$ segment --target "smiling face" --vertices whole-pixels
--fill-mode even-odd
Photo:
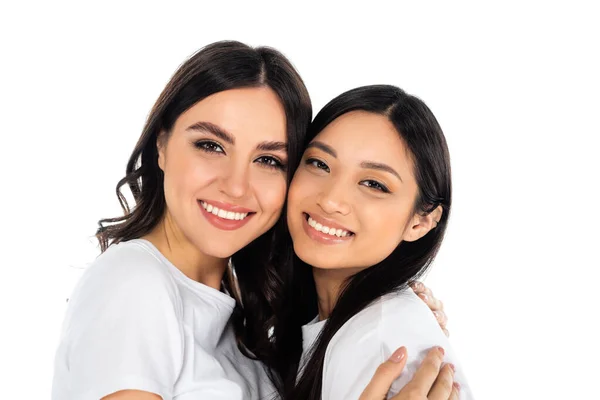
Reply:
[[[174,223],[176,231],[205,255],[220,258],[227,258],[270,229],[279,218],[286,194],[286,175],[287,151],[286,118],[283,107],[277,96],[271,89],[262,87],[229,90],[214,94],[202,100],[178,117],[170,134],[162,134],[158,141],[159,165],[164,174],[164,189],[167,208],[167,218]]]
[[[340,116],[321,131],[310,144],[305,152],[300,166],[295,174],[289,190],[287,218],[296,253],[302,260],[316,268],[329,269],[351,268],[362,269],[376,264],[389,256],[402,240],[413,241],[425,235],[434,225],[434,215],[423,216],[413,210],[418,193],[418,186],[414,176],[411,156],[396,129],[386,116],[360,111],[353,111]]]

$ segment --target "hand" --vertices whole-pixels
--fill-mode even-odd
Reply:
[[[446,336],[449,336],[449,332],[446,328],[447,322],[447,317],[443,309],[443,303],[439,300],[434,297],[432,291],[422,283],[417,281],[415,281],[410,283],[410,286],[413,290],[427,305],[431,309],[439,324]]]
[[[459,400],[459,385],[453,382],[454,368],[451,364],[442,365],[444,353],[442,349],[437,347],[430,350],[413,377],[392,400]],[[385,400],[393,382],[400,374],[404,368],[407,357],[406,348],[401,347],[385,362],[379,366],[373,377],[361,395],[360,400]]]

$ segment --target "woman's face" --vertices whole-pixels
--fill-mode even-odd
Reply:
[[[245,88],[220,92],[203,99],[178,117],[169,135],[162,134],[158,141],[159,165],[164,172],[164,188],[168,217],[175,225],[177,230],[202,253],[213,257],[227,258],[270,229],[279,218],[286,194],[287,135],[284,109],[276,94],[270,88]]]
[[[300,166],[296,172],[289,190],[287,217],[295,252],[302,260],[316,268],[330,269],[351,268],[363,269],[381,261],[391,254],[402,240],[416,240],[425,234],[433,225],[427,222],[431,217],[423,217],[413,211],[418,192],[411,157],[399,134],[387,117],[362,111],[353,111],[340,116],[319,133],[306,149]]]

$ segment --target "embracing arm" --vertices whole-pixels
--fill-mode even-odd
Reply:
[[[101,400],[162,400],[161,396],[151,393],[142,391],[132,390],[124,390],[112,394],[102,398]]]

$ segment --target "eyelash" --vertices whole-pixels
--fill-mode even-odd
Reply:
[[[365,180],[360,182],[364,187],[385,193],[390,193],[390,190],[384,185],[374,180]],[[306,165],[314,167],[318,169],[323,170],[328,173],[330,172],[330,168],[323,161],[313,158],[308,158],[305,162]],[[363,184],[367,182],[369,184]]]
[[[320,160],[313,158],[307,158],[305,162],[306,165],[315,167],[315,168],[323,170],[329,173],[330,169],[327,165],[327,164]]]
[[[287,167],[287,165],[283,163],[283,162],[276,158],[271,156],[260,156],[254,161],[263,160],[268,160],[265,162],[260,162],[261,165],[262,163],[265,167],[283,171],[285,171]],[[270,163],[275,163],[273,164]]]
[[[199,149],[208,153],[220,153],[224,154],[225,153],[223,147],[214,141],[202,140],[203,141],[198,141],[194,143],[195,147]],[[221,150],[220,151],[213,149],[216,147]],[[210,149],[209,146],[213,146]]]
[[[267,168],[285,171],[287,166],[287,165],[277,158],[270,156],[260,156],[254,161]],[[226,154],[222,146],[216,142],[208,140],[202,140],[194,143],[195,147],[202,151],[209,153]]]
[[[384,185],[374,180],[364,180],[366,181],[361,181],[361,185],[363,183],[370,183],[375,185],[362,185],[371,189],[379,191],[385,193],[390,193],[390,190]]]

